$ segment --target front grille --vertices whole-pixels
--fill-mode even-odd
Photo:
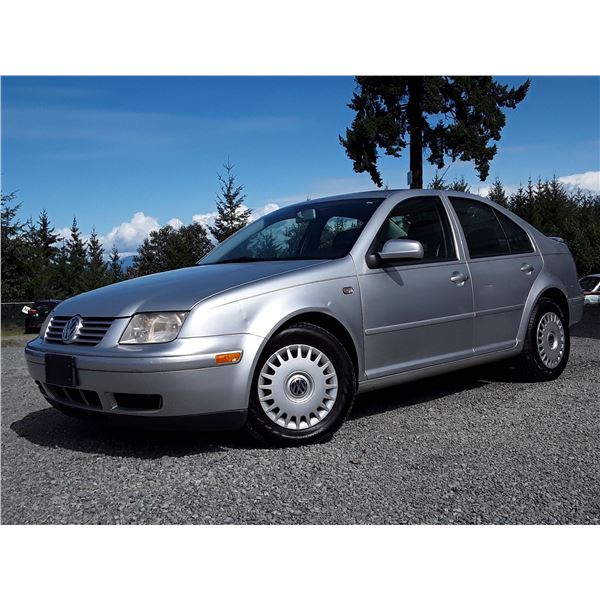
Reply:
[[[92,390],[83,390],[83,389],[58,386],[50,384],[44,384],[47,391],[46,391],[41,383],[36,381],[40,390],[45,397],[49,393],[52,399],[60,401],[69,401],[73,403],[96,408],[103,408],[98,393]]]
[[[96,345],[101,342],[114,320],[113,318],[91,317],[82,317],[82,326],[75,339],[72,343],[86,345]],[[71,317],[57,316],[53,316],[46,330],[45,339],[47,342],[63,344],[62,333],[65,326]]]

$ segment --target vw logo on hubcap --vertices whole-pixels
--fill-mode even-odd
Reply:
[[[81,316],[77,315],[69,320],[65,325],[61,336],[64,343],[73,343],[75,340],[82,326],[83,322]]]
[[[288,380],[287,387],[289,395],[294,399],[301,399],[307,396],[310,389],[310,384],[308,379],[305,375],[299,374],[295,374]]]

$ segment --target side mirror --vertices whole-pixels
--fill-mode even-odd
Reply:
[[[422,259],[424,255],[424,251],[421,243],[418,241],[406,239],[394,239],[386,241],[379,255],[380,261],[391,261],[407,259]]]

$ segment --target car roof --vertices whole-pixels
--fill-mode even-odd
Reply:
[[[394,188],[396,189],[374,190],[336,195],[317,198],[311,198],[304,201],[296,203],[290,206],[310,206],[310,204],[332,201],[370,199],[380,199],[384,200],[394,195],[398,195],[399,199],[403,196],[408,196],[412,194],[417,196],[429,193],[438,193],[442,191],[453,196],[476,199],[495,206],[497,205],[487,198],[475,194],[450,190],[429,189],[425,188],[418,189],[402,188]]]
[[[589,277],[596,277],[600,278],[600,273],[595,273],[597,274],[590,274],[580,277],[580,279],[586,278]]]
[[[315,198],[309,198],[304,201],[295,203],[290,206],[309,206],[316,203],[350,200],[373,199],[385,199],[400,190],[373,190],[371,191],[367,191],[351,193]]]

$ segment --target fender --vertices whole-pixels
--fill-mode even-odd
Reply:
[[[320,313],[337,321],[348,333],[353,342],[357,357],[358,377],[360,381],[364,376],[364,354],[362,330],[362,309],[356,274],[348,277],[298,286],[284,294],[280,291],[253,298],[248,298],[239,302],[247,327],[246,332],[263,338],[259,351],[254,359],[253,371],[265,346],[275,333],[287,322],[295,320],[300,315],[310,313]],[[349,294],[343,293],[343,288],[352,288],[356,292]]]
[[[545,292],[551,289],[558,289],[564,296],[567,303],[569,302],[569,297],[565,286],[559,279],[548,273],[545,268],[535,281],[530,291],[524,307],[517,336],[517,343],[516,348],[521,350],[523,346],[527,328],[531,315],[539,299],[543,296]]]

